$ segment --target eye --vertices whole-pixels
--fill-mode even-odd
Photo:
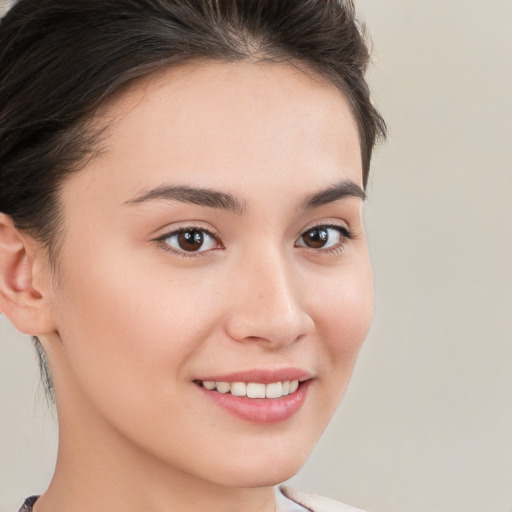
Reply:
[[[350,232],[346,227],[333,225],[320,225],[306,231],[300,236],[295,245],[301,247],[307,247],[311,249],[317,249],[324,250],[329,249],[334,250],[342,248],[347,239],[353,238]]]
[[[193,255],[193,253],[201,253],[215,249],[223,248],[215,235],[203,228],[191,227],[185,227],[166,234],[156,240],[163,244],[165,250],[185,255]]]

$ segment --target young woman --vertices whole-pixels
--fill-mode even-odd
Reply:
[[[20,0],[1,22],[0,39],[0,309],[21,332],[34,336],[58,411],[60,437],[57,466],[49,488],[41,497],[28,499],[21,510],[37,512],[146,511],[276,511],[275,485],[298,472],[342,398],[372,313],[372,279],[361,214],[373,145],[386,128],[371,102],[363,75],[369,55],[351,3],[329,0]],[[277,510],[346,510],[342,505],[285,488],[278,495]]]

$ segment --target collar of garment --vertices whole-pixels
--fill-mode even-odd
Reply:
[[[299,491],[286,486],[282,486],[276,489],[276,512],[364,512],[359,509],[354,508],[324,497]],[[38,500],[38,496],[32,496],[26,499],[19,512],[32,512],[34,503]]]

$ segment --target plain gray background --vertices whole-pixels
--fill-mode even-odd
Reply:
[[[512,0],[357,0],[356,5],[368,25],[375,45],[374,62],[369,75],[375,99],[390,127],[389,141],[375,156],[366,209],[366,220],[375,275],[376,299],[374,320],[347,393],[335,417],[305,468],[290,483],[305,490],[321,493],[374,512],[438,512],[449,511],[512,512],[512,160]],[[28,338],[17,334],[4,317],[0,317],[0,510],[15,511],[24,497],[44,490],[52,474],[56,444],[56,425],[41,395],[35,358]]]

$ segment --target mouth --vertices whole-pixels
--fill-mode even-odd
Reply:
[[[193,381],[199,391],[216,405],[241,419],[258,424],[271,424],[283,421],[296,414],[303,405],[306,399],[308,389],[313,381],[313,377],[305,372],[294,370],[276,372],[255,371],[232,374],[220,377],[201,380],[197,379]]]
[[[292,381],[274,382],[270,383],[244,382],[207,381],[194,381],[199,385],[208,390],[224,394],[229,394],[240,397],[247,397],[251,399],[261,399],[265,398],[272,399],[277,399],[295,393],[299,387],[299,380],[290,380]]]

